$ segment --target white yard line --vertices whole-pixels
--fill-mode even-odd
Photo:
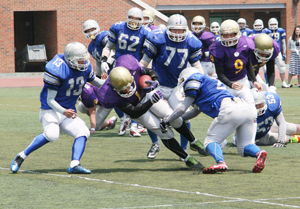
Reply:
[[[72,177],[82,179],[89,181],[93,181],[114,184],[128,186],[138,187],[150,189],[155,190],[160,190],[172,192],[176,192],[183,193],[199,195],[220,198],[228,199],[230,200],[218,201],[206,202],[187,204],[178,204],[156,205],[148,206],[126,207],[118,208],[121,209],[133,209],[152,208],[169,207],[180,206],[184,206],[203,205],[220,203],[237,202],[251,202],[255,203],[271,205],[278,206],[293,208],[300,208],[300,206],[283,204],[270,202],[268,201],[275,200],[296,199],[300,199],[300,197],[277,198],[265,199],[261,199],[253,200],[240,198],[230,197],[223,196],[210,194],[208,193],[204,193],[196,191],[197,192],[191,191],[187,191],[175,189],[162,188],[158,187],[146,186],[137,184],[133,184],[117,182],[103,179],[103,180],[99,179],[95,179],[81,176],[63,175],[54,174],[37,172],[33,171],[19,170],[18,172],[32,173],[59,177],[70,178]],[[8,168],[4,168],[0,167],[1,170],[11,170]],[[115,209],[113,208],[102,208],[105,209]]]

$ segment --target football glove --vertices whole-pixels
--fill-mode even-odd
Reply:
[[[163,97],[162,93],[158,90],[156,90],[155,94],[154,92],[150,99],[152,103],[152,104],[156,103],[161,99],[163,99]]]
[[[286,59],[286,54],[283,54],[282,57],[283,61],[287,60]]]
[[[166,133],[167,131],[167,127],[169,126],[169,122],[166,121],[166,119],[162,119],[160,122],[160,128],[162,133]]]
[[[282,143],[275,143],[271,146],[274,147],[286,147],[286,145]]]
[[[151,91],[155,89],[155,87],[156,89],[159,84],[159,82],[157,81],[152,81],[148,80],[150,81],[146,81],[144,82],[150,86],[148,87],[143,88],[143,90],[151,90]]]

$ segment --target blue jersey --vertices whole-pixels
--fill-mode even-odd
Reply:
[[[266,29],[266,34],[267,34],[273,39],[277,42],[280,48],[280,52],[282,50],[282,46],[280,45],[283,43],[281,43],[283,39],[286,39],[286,33],[284,29],[282,28],[277,28],[277,29],[273,31],[274,30]]]
[[[249,36],[252,32],[252,30],[248,28],[245,28],[240,30],[242,36]]]
[[[64,60],[64,54],[58,54],[50,61],[46,65],[44,76],[44,86],[41,92],[40,97],[41,105],[41,109],[52,109],[47,103],[47,99],[48,89],[52,89],[58,92],[55,100],[58,104],[67,109],[73,109],[76,111],[75,105],[78,98],[82,92],[82,90],[86,82],[94,81],[95,77],[91,63],[86,71],[80,71],[70,68]]]
[[[177,85],[177,80],[181,71],[187,67],[188,62],[192,64],[200,60],[201,56],[201,50],[202,44],[200,40],[189,31],[185,40],[181,42],[177,42],[171,41],[165,31],[159,30],[153,30],[147,37],[144,44],[144,51],[149,57],[153,59],[152,67],[157,73],[159,77],[159,81],[161,85],[173,88]]]
[[[266,29],[260,30],[262,31],[257,31],[253,29],[249,36],[250,37],[255,36],[262,33],[267,33]]]
[[[91,41],[88,47],[88,51],[91,55],[96,61],[101,62],[101,56],[103,48],[104,48],[108,41],[108,36],[109,32],[108,31],[104,31],[102,32],[96,36],[96,39]]]
[[[194,73],[185,81],[183,86],[186,98],[188,96],[195,98],[194,104],[198,107],[200,111],[213,118],[217,117],[219,113],[220,106],[222,101],[225,97],[231,98],[235,97],[228,91],[227,92],[225,85],[221,82],[206,75],[199,73]]]
[[[269,131],[271,128],[276,117],[281,113],[282,109],[280,98],[278,94],[270,92],[266,92],[265,94],[266,98],[267,110],[266,108],[265,114],[262,115],[257,117],[257,130],[256,137],[257,139],[262,137],[266,135]]]
[[[146,26],[142,26],[137,30],[132,30],[127,27],[127,23],[125,22],[118,22],[114,24],[110,27],[109,34],[109,40],[114,43],[116,44],[115,60],[116,59],[118,59],[121,55],[130,54],[132,55],[139,61],[142,57],[143,44],[147,35],[151,30],[151,29]]]
[[[216,32],[218,33],[214,33],[215,37],[215,41],[221,41],[220,32]]]

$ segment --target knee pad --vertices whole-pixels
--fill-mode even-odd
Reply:
[[[175,128],[178,128],[182,126],[183,120],[181,117],[179,118],[178,118],[170,123],[171,126]]]
[[[56,141],[59,137],[60,129],[59,131],[59,126],[57,124],[51,123],[46,127],[44,129],[44,133],[43,133],[46,139],[51,142]]]
[[[74,138],[78,138],[79,137],[84,136],[88,139],[90,136],[90,132],[88,128],[86,127],[88,126],[83,126],[85,127],[81,127],[79,131],[78,129],[78,131],[75,135]]]

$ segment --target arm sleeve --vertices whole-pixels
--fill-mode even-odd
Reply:
[[[151,61],[153,59],[151,58],[145,53],[144,54],[141,60],[140,59],[140,63],[143,67],[147,67]]]
[[[282,53],[285,54],[286,54],[286,39],[282,39],[281,43],[282,41]]]
[[[165,122],[171,122],[183,115],[188,108],[189,108],[192,103],[193,105],[193,103],[195,99],[194,97],[188,97],[190,96],[186,97],[185,98],[182,103],[180,103],[170,116],[167,117],[167,121]]]
[[[250,78],[253,82],[256,82],[256,79],[253,67],[251,62],[251,58],[249,56],[247,66],[246,67],[248,74]]]
[[[117,107],[126,114],[130,116],[130,118],[138,118],[144,114],[149,110],[152,105],[152,104],[151,100],[146,101],[148,102],[138,104],[138,105],[134,107],[132,104],[128,103],[127,103],[122,107]]]
[[[192,64],[191,63],[192,67],[194,67],[200,70],[201,73],[204,74],[204,72],[201,64],[200,61],[198,61],[196,62]]]
[[[92,81],[90,83],[95,86],[100,88],[104,83],[106,80],[102,79],[99,79],[98,77],[94,77],[96,78]]]
[[[55,101],[55,98],[57,94],[57,91],[52,89],[48,89],[47,99],[47,103],[53,110],[58,112],[62,114],[64,114],[64,112],[66,109],[64,108]]]
[[[116,43],[114,43],[109,40],[108,41],[106,45],[103,49],[102,54],[101,56],[103,57],[101,58],[106,57],[108,58],[110,54],[110,51],[114,48],[115,44]]]
[[[275,61],[273,60],[269,60],[266,64],[266,68],[268,69],[266,69],[268,81],[269,82],[269,86],[274,86],[275,84]]]
[[[278,140],[279,142],[283,142],[285,141],[286,133],[286,122],[282,112],[280,112],[280,113],[275,119],[278,126]]]
[[[181,116],[183,120],[187,120],[191,119],[195,117],[201,113],[201,111],[195,108],[191,110],[186,112]]]
[[[228,79],[224,74],[224,67],[220,65],[216,65],[215,68],[216,66],[216,72],[218,76],[218,79],[226,85],[230,87],[231,89],[231,87],[233,83],[233,82]]]

